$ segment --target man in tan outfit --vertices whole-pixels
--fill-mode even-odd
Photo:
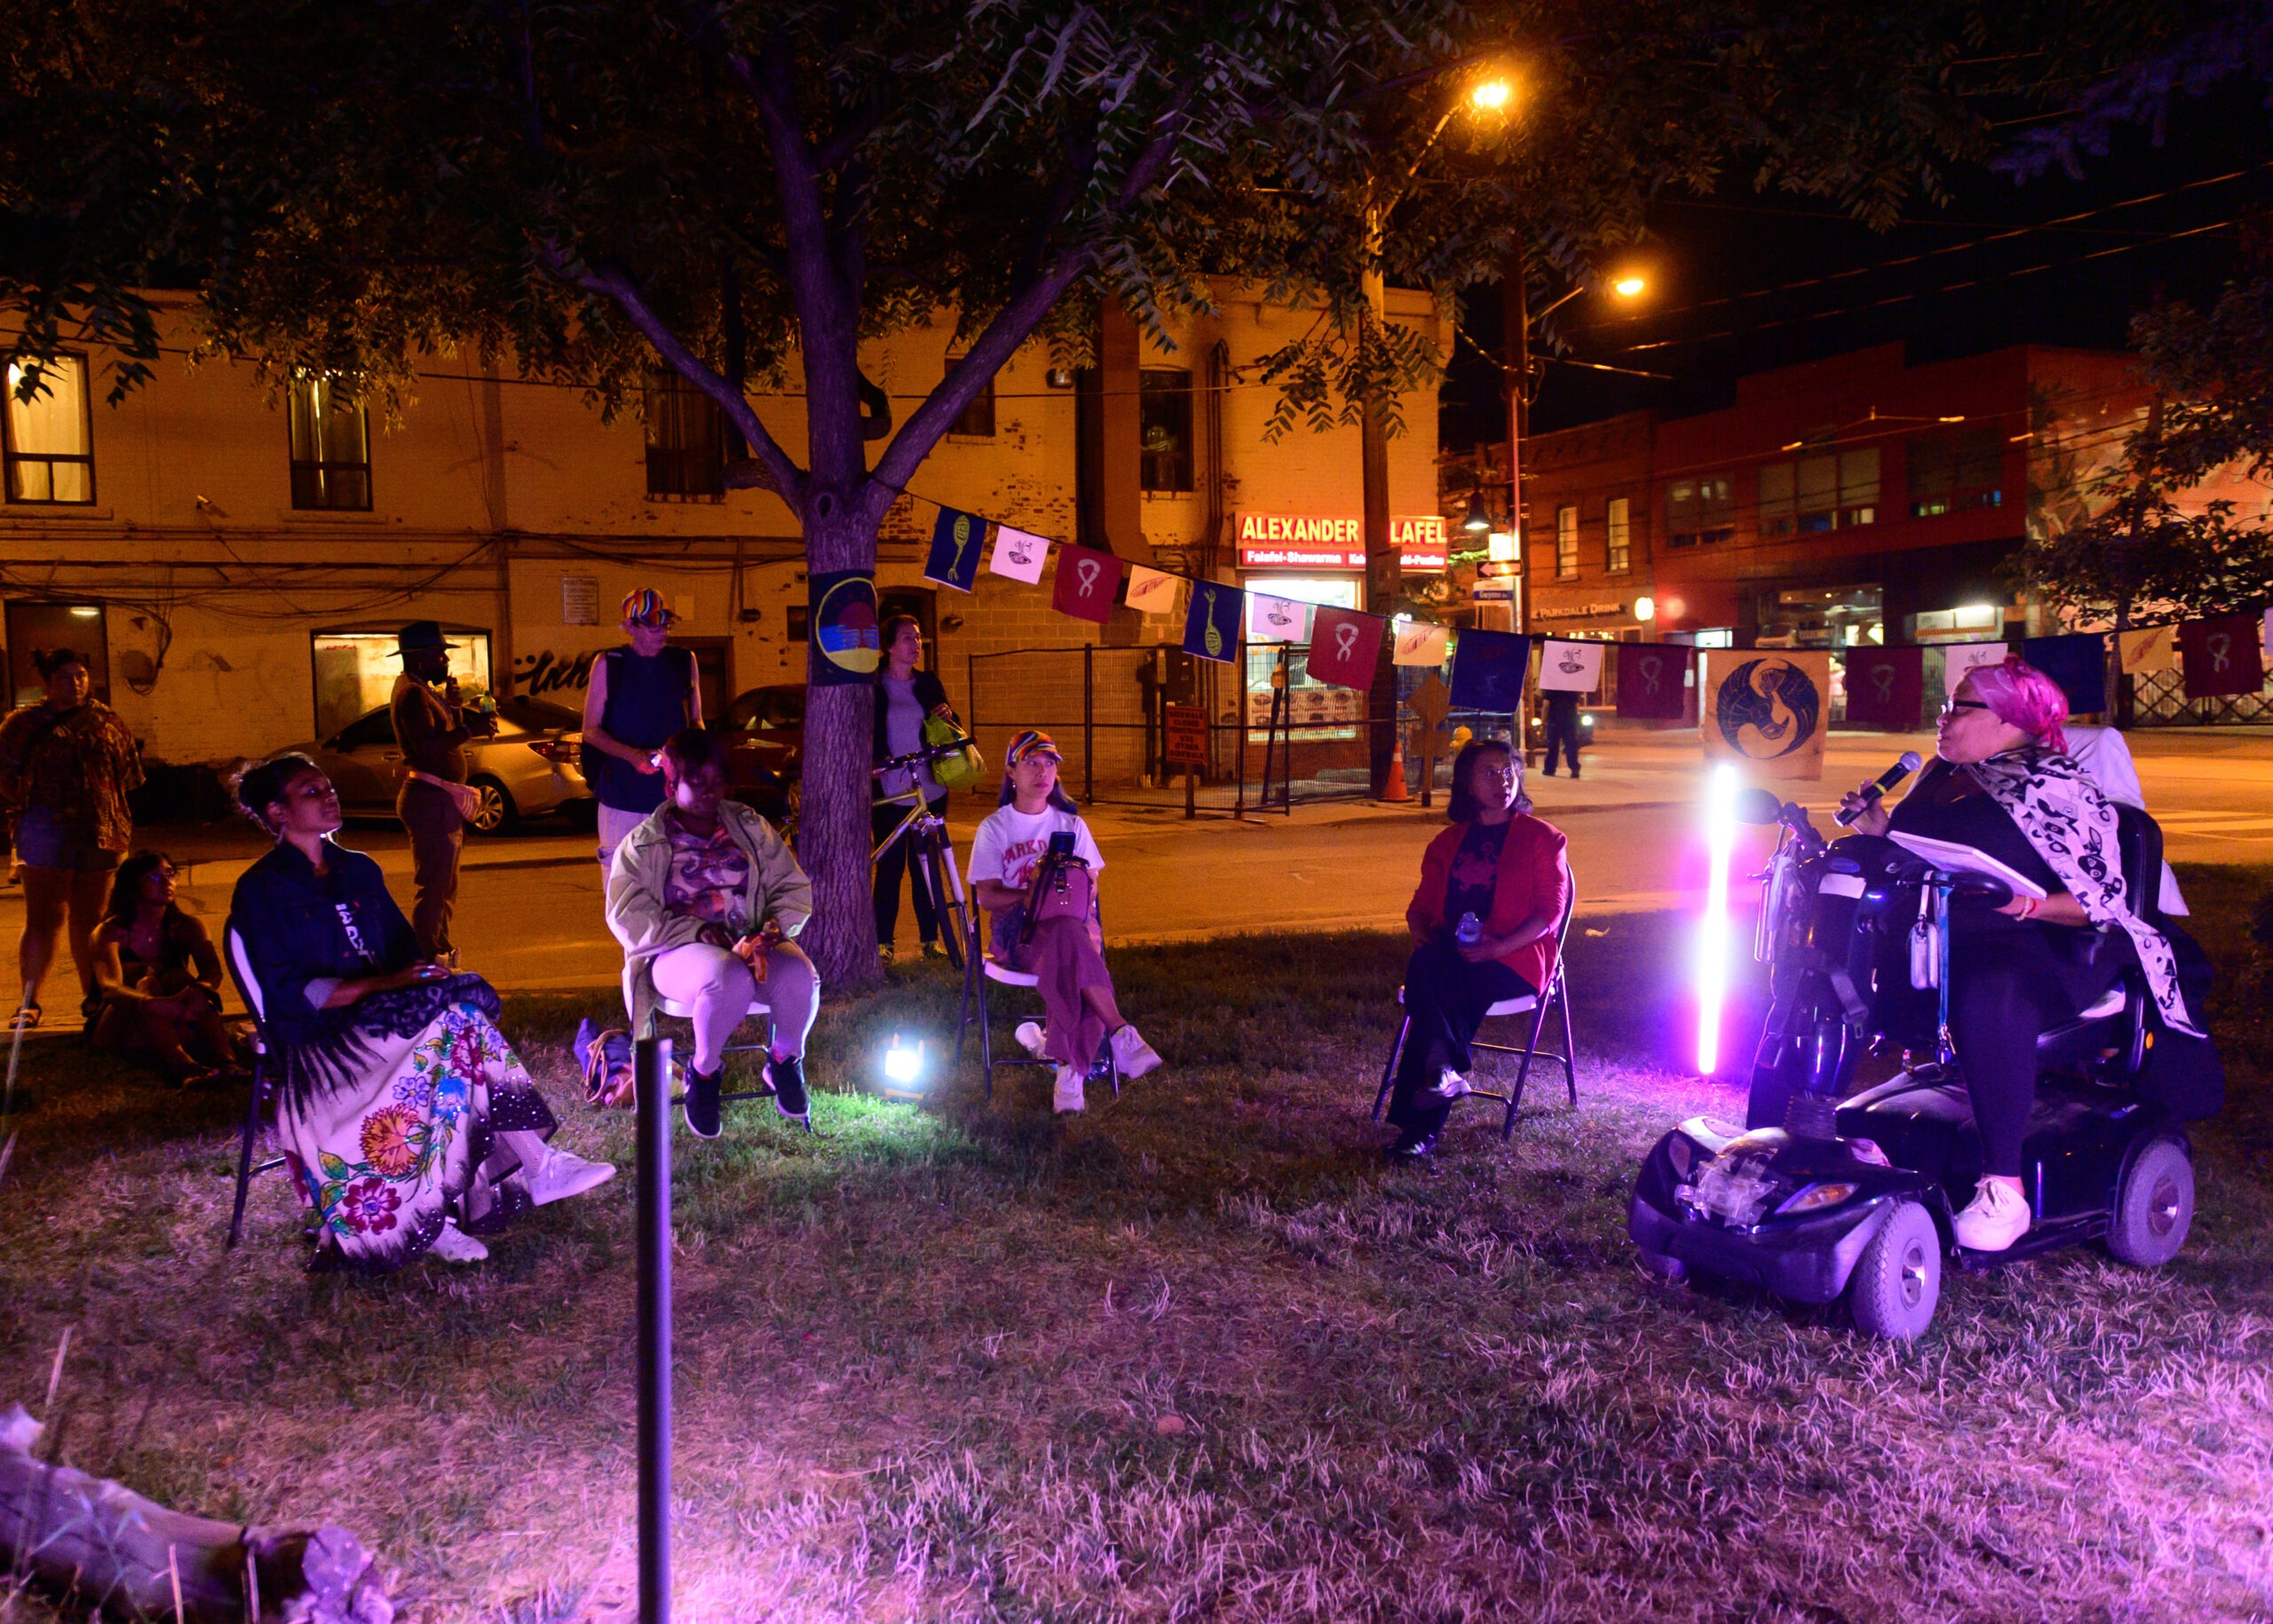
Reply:
[[[463,746],[474,736],[494,731],[495,722],[461,710],[457,684],[449,675],[447,642],[437,622],[423,621],[404,626],[397,638],[403,672],[394,685],[390,709],[406,774],[398,796],[397,811],[411,841],[416,899],[411,919],[423,957],[455,960],[448,927],[457,890],[463,829],[474,798],[466,787],[469,771]]]

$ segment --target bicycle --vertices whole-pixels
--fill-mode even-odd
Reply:
[[[909,844],[907,866],[912,883],[923,885],[940,931],[940,939],[950,964],[959,971],[965,966],[965,933],[970,921],[970,907],[944,818],[931,812],[918,784],[913,784],[906,793],[879,799],[879,805],[907,804],[909,811],[871,852],[872,887],[876,865],[893,844],[905,836]],[[962,750],[970,741],[959,739],[890,758],[873,769],[872,777],[880,780],[896,772],[912,772]]]

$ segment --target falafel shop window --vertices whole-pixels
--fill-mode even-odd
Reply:
[[[390,701],[395,679],[402,669],[397,655],[399,626],[317,631],[312,635],[315,734],[321,739]],[[445,625],[450,673],[467,696],[491,691],[491,641],[488,630]]]

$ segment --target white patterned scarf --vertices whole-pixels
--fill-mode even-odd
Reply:
[[[2074,757],[2021,749],[1962,767],[2013,820],[2095,925],[2120,927],[2131,939],[2162,1018],[2173,1028],[2197,1037],[2205,1035],[2192,1021],[2178,982],[2174,954],[2166,936],[2132,911],[2126,899],[2115,808]]]

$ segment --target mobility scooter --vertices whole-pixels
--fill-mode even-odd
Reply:
[[[1983,874],[1936,867],[1887,838],[1856,835],[1827,844],[1802,809],[1756,788],[1738,797],[1741,820],[1779,826],[1778,847],[1764,874],[1754,955],[1770,967],[1771,1003],[1754,1064],[1746,1128],[1695,1117],[1663,1137],[1644,1161],[1630,1205],[1629,1232],[1649,1268],[1671,1279],[1693,1271],[1754,1284],[1795,1303],[1826,1303],[1845,1294],[1858,1327],[1884,1338],[1913,1340],[1932,1321],[1944,1267],[1973,1271],[2095,1239],[2124,1263],[2158,1267],[2182,1249],[2195,1207],[2191,1150],[2181,1118],[2137,1088],[2157,1034],[2142,977],[2120,932],[2101,931],[2091,948],[2126,955],[2116,989],[2073,1020],[2039,1036],[2039,1085],[2024,1145],[2024,1180],[2034,1223],[2009,1252],[1973,1253],[1954,1243],[1952,1218],[1972,1198],[1983,1161],[1966,1086],[1947,1038],[1950,905],[1959,896],[2009,900],[2008,886]],[[2119,805],[2119,837],[2129,897],[2153,899],[2161,872],[2161,833],[2146,813]],[[1865,1050],[1901,1049],[1903,1071],[1845,1099]]]

